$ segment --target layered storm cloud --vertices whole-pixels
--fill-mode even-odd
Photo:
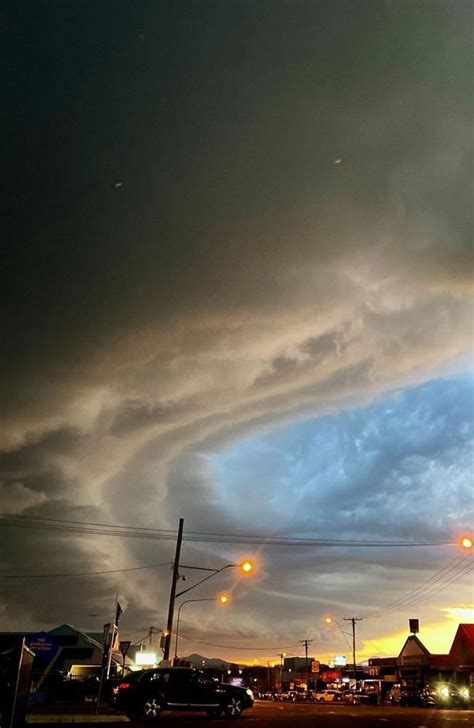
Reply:
[[[389,5],[326,3],[292,5],[271,2],[257,5],[205,3],[179,8],[120,4],[113,16],[74,6],[51,8],[42,17],[16,18],[14,26],[31,69],[13,44],[9,51],[21,84],[14,92],[16,163],[7,193],[10,246],[5,268],[5,353],[0,364],[4,386],[0,464],[0,501],[2,513],[171,529],[183,515],[188,530],[418,540],[451,540],[472,521],[471,252],[469,210],[472,191],[468,4]],[[233,586],[238,609],[201,618],[188,616],[189,652],[203,642],[279,644],[317,629],[324,610],[381,608],[450,558],[443,549],[395,553],[266,548],[257,555],[262,567],[251,586],[228,573],[218,586]],[[0,605],[4,628],[44,628],[65,620],[86,628],[89,614],[110,615],[116,591],[127,608],[122,619],[129,630],[164,623],[170,571],[164,568],[56,581],[5,579]],[[96,537],[0,525],[2,575],[103,571],[171,561],[173,542]],[[245,546],[186,544],[186,562],[218,567],[240,558]],[[462,579],[458,591],[425,611],[434,620],[437,607],[454,608],[467,599]],[[380,627],[380,633],[401,629],[407,618],[403,613]]]

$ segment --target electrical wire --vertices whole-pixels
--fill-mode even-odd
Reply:
[[[347,634],[343,629],[341,625],[337,620],[333,619],[331,626],[331,631],[333,630],[335,626],[337,626],[343,636],[344,639],[350,650],[352,650],[352,646],[348,639]]]
[[[387,653],[382,650],[377,643],[367,637],[359,625],[358,629],[358,633],[362,636],[363,641],[373,645],[373,646],[379,654],[387,656]]]
[[[473,566],[469,564],[463,571],[454,575],[447,581],[439,585],[433,590],[428,594],[424,594],[420,597],[407,605],[402,606],[409,606],[411,607],[417,605],[425,600],[427,596],[432,597],[440,593],[447,587],[459,580],[474,570]]]
[[[121,632],[122,636],[132,637],[132,636],[146,632],[146,636],[148,636],[149,632],[149,628],[142,628],[144,629],[137,630],[130,632]]]
[[[170,566],[174,562],[163,562],[165,563],[140,566],[120,569],[91,572],[76,572],[66,573],[44,574],[0,574],[1,579],[29,579],[36,578],[36,579],[47,578],[83,577],[128,572],[160,567],[165,566]]]
[[[246,646],[238,646],[240,647],[219,644],[211,643],[193,638],[188,635],[184,635],[180,634],[180,638],[187,639],[192,642],[216,648],[233,650],[244,651],[254,651],[285,650],[296,649],[299,645],[295,644],[283,647],[279,645],[277,646],[254,646],[250,647]]]
[[[184,531],[183,540],[192,542],[250,544],[272,546],[314,546],[341,547],[345,546],[360,547],[418,547],[455,545],[450,541],[443,540],[435,541],[387,541],[383,540],[323,539],[307,537],[272,536],[249,534],[228,534],[212,532]],[[0,521],[0,525],[21,528],[32,528],[43,530],[90,535],[110,536],[124,538],[141,538],[157,540],[175,540],[177,532],[170,530],[158,529],[130,526],[122,526],[106,524],[92,524],[88,522],[78,522],[62,520],[31,517],[9,516],[4,514]]]
[[[408,593],[410,597],[417,592],[422,591],[432,583],[435,583],[452,570],[458,567],[463,557],[458,555],[457,555],[413,590]],[[394,606],[406,600],[407,595],[403,595],[403,596],[392,602],[384,607],[387,608]]]
[[[368,615],[365,619],[370,619],[378,617],[391,611],[400,610],[413,606],[430,597],[438,593],[448,586],[464,576],[474,568],[466,556],[457,556],[436,572],[428,579],[420,585],[406,594],[377,611]]]

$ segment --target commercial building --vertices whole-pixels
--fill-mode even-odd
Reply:
[[[64,624],[46,632],[0,633],[5,636],[11,635],[24,636],[27,644],[33,652],[35,656],[33,664],[33,685],[43,682],[46,676],[61,675],[80,680],[84,679],[100,672],[103,659],[103,645],[101,641],[101,634],[92,636],[68,624]],[[121,672],[123,663],[121,652],[112,651],[112,672],[116,674]]]
[[[368,672],[371,677],[377,677],[387,683],[400,683],[414,687],[421,687],[430,682],[439,681],[453,682],[474,689],[474,624],[459,624],[449,654],[431,654],[415,633],[409,635],[397,657],[381,658],[373,658],[369,660]]]

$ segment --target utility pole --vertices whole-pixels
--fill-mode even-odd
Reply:
[[[356,688],[357,684],[357,680],[356,657],[356,622],[362,621],[362,618],[354,617],[344,618],[344,621],[350,621],[352,624],[353,648],[353,659],[354,679],[355,683],[354,687]]]
[[[280,695],[282,691],[282,686],[283,666],[283,662],[284,658],[286,655],[286,653],[277,653],[277,655],[280,659],[280,687],[279,691]]]
[[[308,652],[308,647],[310,643],[315,640],[310,639],[306,639],[304,640],[300,640],[299,642],[304,645],[305,651],[305,662],[306,680],[308,681],[309,677],[309,673]]]
[[[176,591],[176,587],[179,576],[179,564],[182,541],[183,535],[184,519],[180,517],[176,546],[175,557],[173,567],[173,572],[171,588],[170,592],[169,605],[167,625],[167,629],[165,637],[163,659],[165,660],[169,660],[173,622]]]
[[[151,626],[148,631],[148,637],[149,647],[150,651],[152,649],[153,637],[154,633],[160,630],[153,626]]]

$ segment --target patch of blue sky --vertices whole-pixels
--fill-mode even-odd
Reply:
[[[360,535],[377,533],[413,535],[430,538],[466,525],[473,516],[474,499],[472,495],[474,410],[473,406],[474,392],[472,374],[465,374],[450,378],[431,380],[421,385],[390,393],[368,406],[294,423],[242,440],[226,451],[212,455],[209,462],[215,483],[231,508],[238,503],[248,526],[303,533],[312,532],[328,535],[341,528],[346,536],[352,531]]]

